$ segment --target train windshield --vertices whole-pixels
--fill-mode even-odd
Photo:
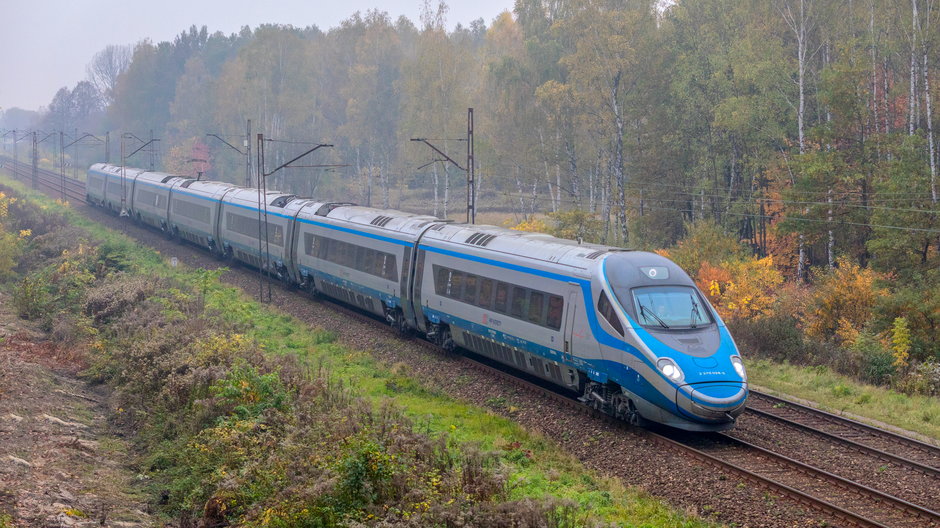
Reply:
[[[643,325],[667,329],[673,328],[682,329],[694,328],[711,324],[713,320],[709,310],[695,289],[687,286],[652,286],[632,289],[633,302],[639,322]],[[626,304],[625,299],[617,292],[622,304]]]

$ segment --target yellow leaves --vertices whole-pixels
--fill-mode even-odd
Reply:
[[[545,233],[550,229],[543,219],[533,217],[527,219],[514,226],[509,229],[521,231]]]
[[[887,294],[886,290],[876,286],[876,281],[883,276],[870,269],[865,269],[845,259],[839,259],[837,268],[824,274],[815,281],[815,288],[806,310],[799,316],[806,331],[810,336],[827,340],[848,338],[854,340],[857,336],[857,331],[863,328],[872,316],[876,301],[880,297]]]
[[[772,257],[766,257],[762,259],[748,258],[723,262],[720,266],[715,266],[706,261],[702,263],[695,281],[722,317],[732,319],[752,319],[773,314],[774,291],[783,281],[782,275],[774,268]]]
[[[856,343],[860,335],[860,332],[847,318],[841,317],[838,322],[838,326],[836,333],[837,338],[845,345],[850,347]]]
[[[25,239],[31,236],[32,234],[31,229],[24,229],[19,231],[19,235],[20,239]]]
[[[0,191],[0,219],[7,217],[9,213],[9,206],[16,202],[18,200],[14,197],[9,197],[4,193]]]
[[[892,354],[894,359],[893,364],[896,368],[903,368],[908,366],[909,353],[911,348],[911,332],[906,317],[897,317],[894,321],[890,333]]]

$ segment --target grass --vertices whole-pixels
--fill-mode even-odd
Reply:
[[[887,388],[864,384],[834,372],[826,367],[807,367],[783,363],[776,363],[763,358],[747,361],[749,380],[753,383],[780,393],[787,394],[815,402],[825,410],[850,413],[912,431],[940,441],[940,399],[921,395],[909,396]]]
[[[683,515],[638,490],[626,487],[617,480],[602,478],[582,466],[576,459],[542,436],[527,431],[512,421],[484,409],[455,401],[445,394],[429,389],[406,375],[408,367],[400,364],[389,367],[379,363],[368,353],[349,349],[332,341],[336,337],[330,332],[307,325],[275,310],[264,308],[232,288],[216,286],[207,295],[207,306],[225,310],[220,312],[228,321],[236,324],[249,320],[254,322],[248,335],[262,343],[268,351],[279,353],[296,353],[311,365],[321,363],[354,389],[357,394],[370,400],[377,407],[390,400],[412,418],[419,428],[430,434],[447,433],[454,442],[478,444],[482,449],[502,452],[502,461],[510,475],[510,499],[556,497],[574,500],[584,510],[608,523],[629,526],[655,526],[686,527],[709,526],[706,522]]]

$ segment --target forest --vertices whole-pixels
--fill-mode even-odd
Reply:
[[[660,250],[687,268],[724,317],[737,324],[740,341],[781,359],[823,364],[910,392],[940,393],[940,348],[935,341],[940,322],[940,209],[938,205],[936,111],[940,8],[935,0],[896,2],[881,0],[680,0],[665,3],[637,0],[517,0],[512,12],[448,29],[447,5],[426,0],[419,20],[393,19],[380,9],[352,15],[337,27],[263,25],[227,35],[194,25],[169,42],[106,47],[88,64],[88,79],[58,92],[41,119],[43,128],[111,135],[110,161],[119,163],[117,131],[125,133],[128,153],[151,137],[158,138],[157,169],[240,183],[246,182],[245,145],[257,150],[254,134],[263,134],[267,171],[317,144],[329,144],[296,167],[271,174],[266,186],[298,194],[462,219],[466,209],[467,108],[474,108],[474,154],[479,221],[625,247]],[[457,164],[448,161],[412,138],[426,138]],[[101,147],[87,147],[72,155],[101,159]],[[128,166],[147,166],[146,152],[127,161]]]

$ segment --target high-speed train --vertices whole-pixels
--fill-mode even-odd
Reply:
[[[668,259],[652,253],[626,250],[489,226],[454,223],[429,216],[316,200],[268,190],[263,197],[257,189],[97,163],[88,170],[87,201],[120,213],[231,260],[261,268],[285,282],[349,304],[382,317],[404,332],[417,332],[447,350],[461,347],[577,392],[583,402],[632,423],[654,422],[694,432],[729,429],[744,409],[748,391],[745,369],[735,343],[721,319],[685,272]]]

